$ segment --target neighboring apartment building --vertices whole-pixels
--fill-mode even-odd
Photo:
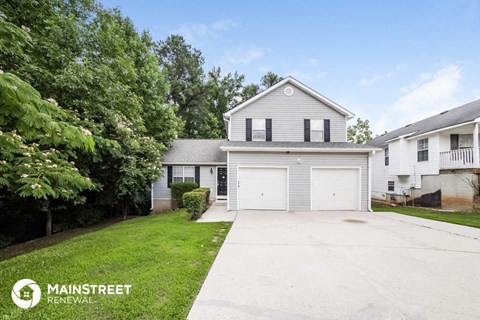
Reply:
[[[398,202],[405,201],[403,195],[408,195],[407,199],[415,198],[424,205],[440,206],[446,209],[471,210],[474,205],[474,198],[476,191],[474,185],[478,185],[478,175],[480,167],[479,142],[480,100],[478,100],[444,112],[426,119],[410,124],[377,137],[366,144],[383,149],[372,157],[372,198]]]
[[[332,210],[346,210],[365,211],[370,210],[370,158],[376,148],[346,142],[347,121],[353,117],[352,113],[291,77],[287,78],[224,114],[228,140],[175,140],[163,159],[164,175],[152,185],[152,208],[153,212],[170,209],[171,203],[169,185],[177,181],[196,181],[201,187],[210,187],[212,200],[226,199],[228,211],[243,209],[301,211]]]

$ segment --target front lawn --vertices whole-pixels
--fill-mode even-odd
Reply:
[[[417,217],[446,222],[473,227],[480,228],[480,212],[445,212],[441,211],[409,207],[399,206],[393,207],[389,206],[377,205],[373,205],[372,208],[374,211],[381,212],[394,212]]]
[[[143,217],[119,223],[105,229],[73,238],[56,245],[0,262],[0,319],[185,319],[214,259],[230,228],[231,223],[196,223],[189,220],[191,216],[184,210],[177,210],[167,214]],[[132,285],[130,295],[90,295],[94,304],[56,304],[47,302],[47,284],[71,285],[92,284],[113,284]],[[42,291],[42,298],[38,305],[30,309],[21,309],[14,304],[10,296],[13,286],[19,279],[30,278],[38,283]]]

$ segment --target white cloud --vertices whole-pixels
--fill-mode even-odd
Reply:
[[[359,81],[357,85],[367,87],[365,86],[370,86],[377,82],[394,76],[397,72],[406,68],[406,64],[398,64],[393,71],[390,71],[384,74],[377,74],[372,77],[368,78],[367,77],[363,78]]]
[[[413,122],[421,120],[460,105],[464,102],[457,98],[457,94],[459,90],[462,76],[462,69],[458,66],[453,64],[445,66],[433,73],[423,73],[418,75],[415,82],[401,89],[404,95],[398,99],[389,107],[384,108],[385,112],[377,119],[372,121],[374,133],[382,133],[386,130],[390,131]]]
[[[216,38],[220,36],[220,33],[227,31],[231,29],[239,26],[239,23],[229,19],[226,19],[215,22],[211,24],[184,24],[170,33],[176,34],[180,34],[188,41],[193,41],[200,38],[204,38],[208,37],[212,38]]]
[[[308,64],[312,66],[318,66],[320,62],[319,60],[315,58],[312,58],[308,60]]]
[[[229,63],[235,65],[242,65],[248,64],[265,56],[268,50],[266,50],[254,47],[244,48],[226,51],[225,60]]]
[[[416,121],[443,111],[448,108],[454,106],[458,102],[455,96],[459,88],[459,83],[461,79],[461,67],[454,65],[449,65],[439,70],[432,75],[423,74],[419,75],[419,81],[411,86],[410,92],[395,102],[394,109],[399,112],[410,114],[409,118],[413,121]]]

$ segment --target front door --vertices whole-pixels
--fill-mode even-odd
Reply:
[[[221,167],[217,168],[217,196],[227,196],[227,168],[225,167]]]

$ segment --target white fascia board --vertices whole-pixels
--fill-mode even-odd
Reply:
[[[443,128],[426,132],[422,134],[416,135],[406,138],[406,140],[410,140],[417,139],[417,138],[433,134],[444,131],[460,127],[467,125],[473,124],[477,121],[476,120],[472,120],[474,121],[471,121]]]
[[[225,113],[224,112],[224,117],[228,118],[234,113],[240,110],[254,102],[264,96],[283,85],[289,82],[298,87],[302,90],[331,107],[338,112],[346,116],[348,120],[353,118],[356,115],[342,107],[336,103],[322,95],[290,76],[288,76],[283,80],[274,85],[236,107]]]
[[[416,132],[413,132],[399,136],[395,138],[390,139],[385,141],[385,143],[388,143],[398,140],[405,138],[407,138],[415,134],[418,131],[414,131]]]
[[[206,166],[210,166],[225,165],[228,163],[226,162],[210,162],[206,163],[192,162],[186,162],[182,161],[184,162],[164,162],[160,163],[164,166],[167,165],[179,166],[184,165]]]
[[[355,148],[299,148],[277,147],[231,147],[225,146],[227,147],[221,147],[221,151],[240,151],[263,152],[293,152],[316,153],[368,153],[374,151],[379,151],[382,149],[374,148],[361,148],[363,149]]]

